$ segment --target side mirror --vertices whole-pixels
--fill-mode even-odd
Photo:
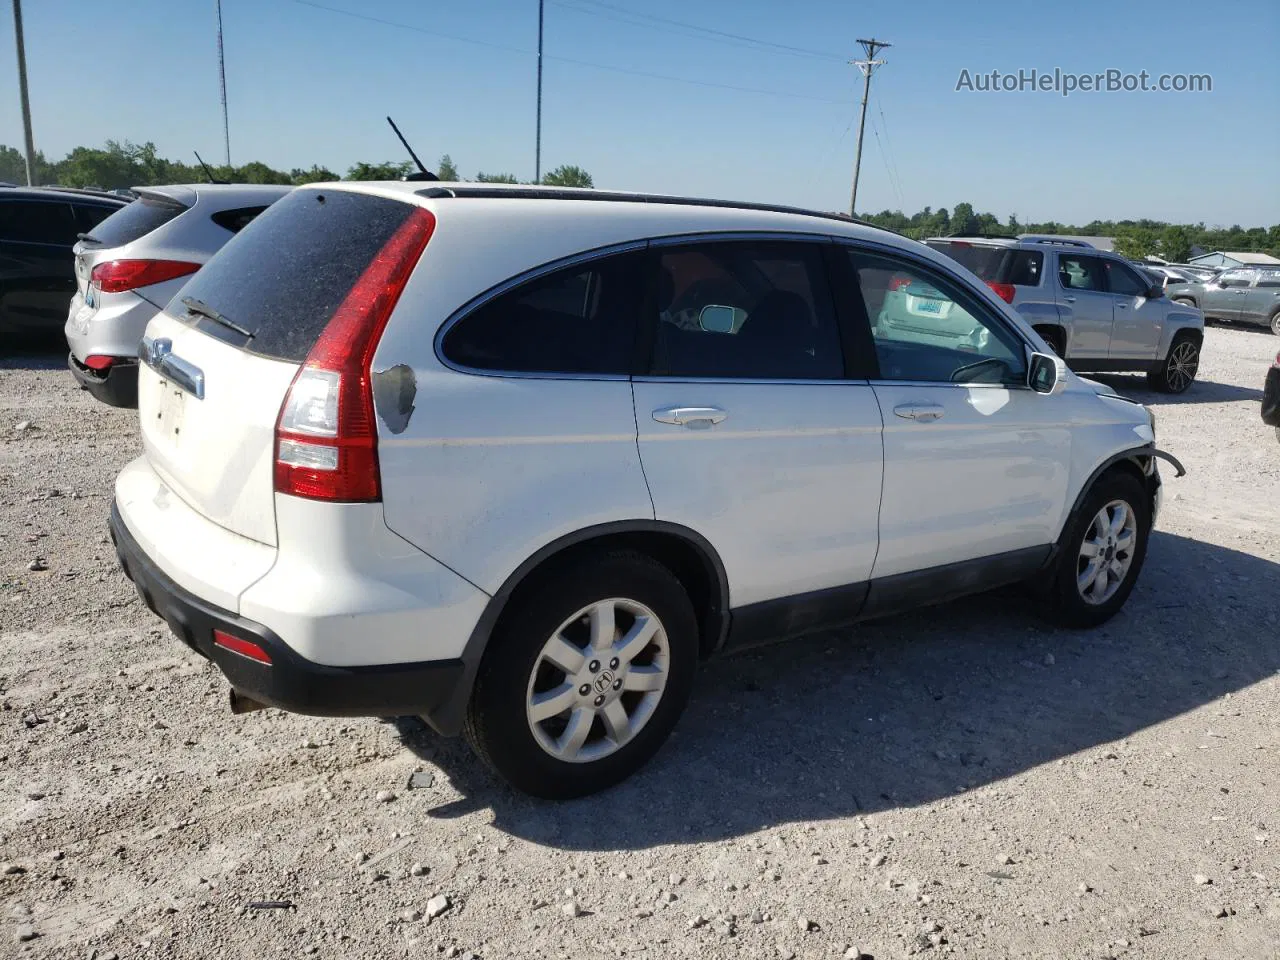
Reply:
[[[1164,286],[1161,284],[1153,284],[1148,291],[1147,296],[1150,299],[1159,299],[1164,296]]]
[[[1028,364],[1027,384],[1034,391],[1041,394],[1052,395],[1060,393],[1066,388],[1067,368],[1065,362],[1059,357],[1047,354],[1033,353]]]
[[[699,325],[703,331],[718,333],[732,333],[735,317],[735,311],[733,307],[724,305],[708,304],[702,308],[699,314]]]

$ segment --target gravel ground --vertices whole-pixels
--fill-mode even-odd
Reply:
[[[1209,330],[1200,381],[1181,399],[1149,394],[1141,377],[1108,378],[1119,390],[1156,405],[1161,445],[1185,461],[1190,476],[1171,479],[1141,581],[1123,613],[1104,628],[1084,633],[1048,629],[1021,594],[999,593],[708,664],[677,735],[641,775],[605,795],[556,806],[529,800],[496,784],[460,741],[440,740],[415,721],[321,720],[267,711],[232,717],[221,677],[169,636],[118,570],[104,530],[113,474],[138,451],[135,415],[102,407],[75,387],[54,354],[0,359],[0,956],[76,958],[697,957],[1049,957],[1274,958],[1280,955],[1280,443],[1257,415],[1263,372],[1280,341],[1259,331]]]

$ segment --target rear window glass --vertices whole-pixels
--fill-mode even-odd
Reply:
[[[78,230],[72,206],[69,202],[57,200],[23,199],[0,199],[0,240],[56,245],[73,246]]]
[[[175,218],[187,208],[177,201],[164,201],[145,197],[133,201],[104,220],[90,231],[91,239],[109,247],[121,246],[139,239]]]
[[[365,268],[415,208],[401,201],[342,191],[298,190],[275,203],[227,243],[176,295],[167,308],[171,315],[188,320],[209,335],[263,356],[301,362]],[[249,340],[232,328],[188,313],[184,298],[193,298],[252,336]]]
[[[985,281],[1027,286],[1040,286],[1043,267],[1043,253],[1039,251],[950,241],[929,241],[928,245],[947,255]]]

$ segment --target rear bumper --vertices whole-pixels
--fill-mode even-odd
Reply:
[[[265,704],[298,713],[325,716],[379,716],[420,715],[428,718],[462,692],[463,661],[459,659],[349,667],[323,665],[303,658],[269,628],[207,602],[179,586],[152,562],[127,530],[116,504],[112,503],[110,531],[121,566],[135,584],[146,606],[167,622],[175,635],[191,648],[217,665],[237,692]],[[271,656],[270,666],[214,645],[214,628],[253,641]]]
[[[77,383],[84,388],[99,401],[115,407],[136,408],[138,404],[138,362],[133,359],[120,359],[104,372],[100,373],[84,366],[72,352],[68,357],[68,366]]]

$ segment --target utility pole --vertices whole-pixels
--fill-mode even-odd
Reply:
[[[30,112],[21,6],[20,0],[13,0],[13,9],[15,29],[19,87],[24,134],[26,176],[27,186],[34,186],[35,156]]]
[[[215,0],[217,20],[217,48],[224,135],[225,161],[229,171],[231,167],[231,161],[227,104],[223,39],[222,5],[220,0]]]
[[[535,184],[540,183],[542,105],[543,42],[544,8],[544,0],[539,0],[538,9],[538,41],[537,64],[537,92],[535,158]]]
[[[858,67],[864,76],[864,91],[861,103],[861,116],[857,144],[855,165],[853,175],[850,208],[850,215],[856,217],[856,201],[866,117],[871,77],[877,67],[884,65],[885,61],[876,59],[878,50],[892,46],[887,42],[871,39],[857,39],[865,50],[866,58],[861,60],[853,60],[848,62]]]

